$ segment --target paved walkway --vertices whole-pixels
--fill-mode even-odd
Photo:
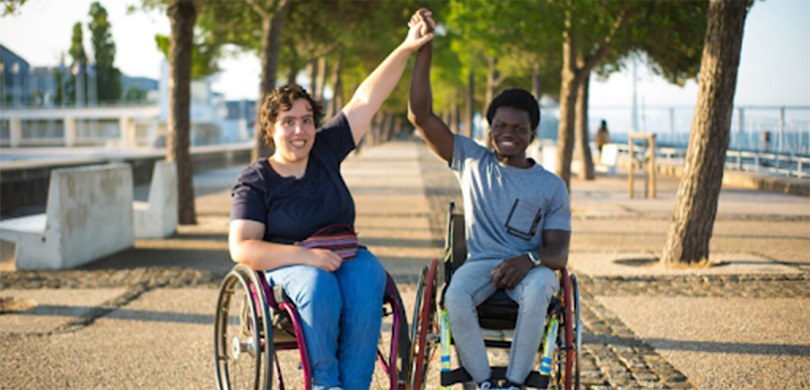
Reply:
[[[703,269],[663,269],[654,260],[664,243],[677,183],[670,179],[659,180],[658,199],[627,199],[626,176],[572,182],[573,236],[570,267],[580,278],[583,290],[584,343],[581,364],[585,388],[810,388],[810,202],[809,198],[726,188],[722,193],[711,245],[714,265]],[[239,169],[222,169],[195,176],[199,225],[180,227],[177,235],[163,240],[137,240],[135,247],[76,270],[53,272],[0,272],[0,389],[67,388],[209,388],[213,387],[212,324],[218,282],[232,265],[227,252],[229,188]],[[450,171],[420,143],[402,141],[364,150],[344,163],[344,174],[356,198],[360,239],[378,255],[398,283],[410,317],[417,271],[441,251],[447,201],[459,200],[458,187]],[[430,388],[435,388],[438,362],[433,362]],[[491,359],[502,360],[505,354],[493,352]]]

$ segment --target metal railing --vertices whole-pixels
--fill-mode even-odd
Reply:
[[[810,178],[810,156],[803,156],[792,154],[783,154],[768,152],[760,152],[741,150],[728,150],[726,153],[725,168],[734,170],[757,173],[763,173],[802,178]],[[655,149],[656,159],[660,161],[683,163],[687,152],[685,148],[664,147]],[[644,162],[649,158],[646,149],[642,147],[633,149],[633,160],[640,164]],[[617,144],[617,148],[620,154],[629,155],[629,149],[627,144]]]

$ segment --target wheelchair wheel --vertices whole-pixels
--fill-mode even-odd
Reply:
[[[571,279],[573,300],[573,308],[574,312],[573,317],[574,322],[573,323],[574,328],[573,332],[574,340],[573,344],[575,347],[573,362],[572,374],[574,389],[579,389],[580,385],[580,367],[579,363],[581,351],[581,336],[580,303],[580,297],[578,281],[575,275],[571,275]]]
[[[411,331],[411,337],[413,344],[411,359],[413,366],[411,374],[411,389],[424,389],[427,376],[427,369],[436,341],[436,335],[438,334],[436,316],[436,291],[438,287],[438,259],[433,259],[430,265],[423,268],[419,279]]]
[[[215,318],[214,346],[217,383],[219,389],[270,389],[272,384],[273,351],[272,342],[268,342],[270,333],[266,320],[269,316],[263,291],[256,279],[254,272],[238,264],[225,278],[221,285]]]
[[[560,319],[560,332],[558,332],[557,343],[556,370],[553,383],[555,388],[569,390],[579,388],[580,377],[579,362],[579,353],[581,349],[580,311],[579,304],[579,291],[576,277],[568,274],[567,270],[563,270],[562,276],[563,290],[563,311],[558,314]]]
[[[386,376],[377,380],[377,374],[375,371],[375,379],[372,384],[372,388],[389,388],[393,390],[405,390],[407,387],[410,364],[411,345],[404,306],[397,287],[389,275],[387,283],[384,304],[383,328],[381,332],[378,347],[378,360],[380,368],[379,372]],[[390,329],[390,334],[386,331]]]

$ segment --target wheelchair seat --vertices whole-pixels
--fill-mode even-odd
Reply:
[[[515,328],[519,306],[504,290],[499,289],[476,308],[478,313],[479,325],[483,328],[493,330],[509,330]],[[462,265],[467,257],[467,248],[465,234],[464,215],[454,211],[455,206],[451,202],[449,214],[447,234],[445,246],[446,250],[445,269],[445,289],[449,284],[452,273]]]
[[[510,298],[504,290],[499,289],[477,307],[479,323],[482,328],[497,330],[501,330],[514,329],[516,325],[517,315],[519,306],[515,301]]]

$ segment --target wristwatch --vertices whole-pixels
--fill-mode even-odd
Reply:
[[[536,266],[538,266],[542,264],[542,261],[535,251],[528,251],[527,254],[530,259],[535,265]]]

